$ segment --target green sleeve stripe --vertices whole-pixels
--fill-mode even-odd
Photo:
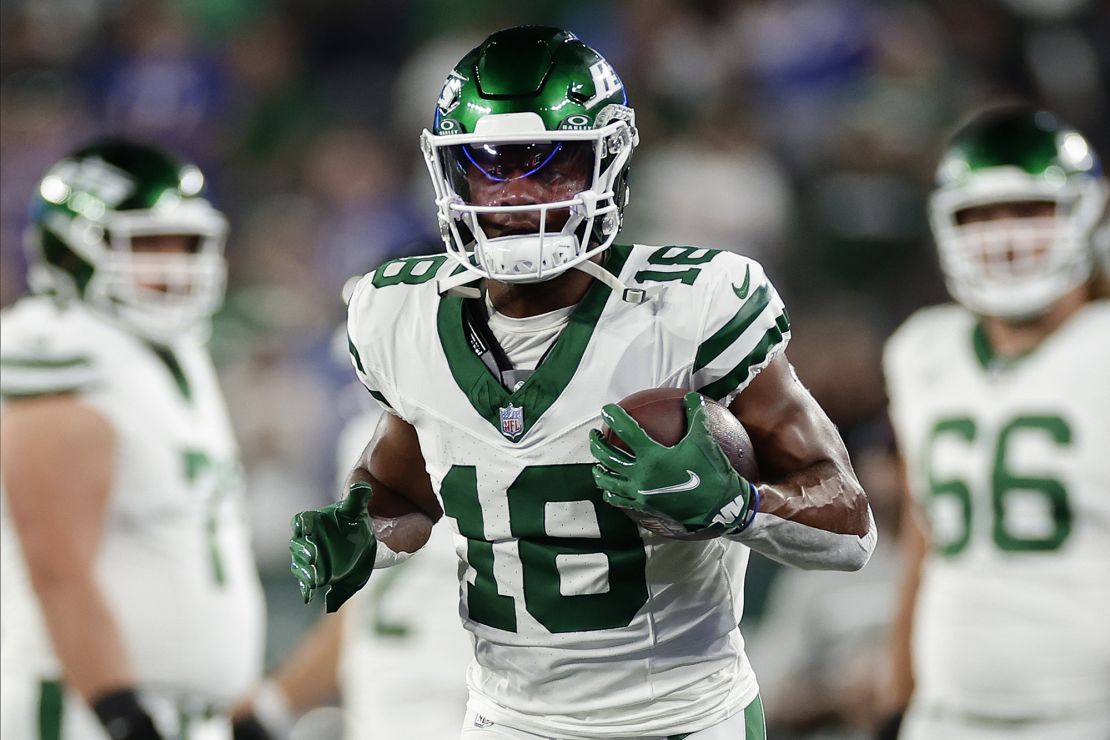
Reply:
[[[55,367],[49,368],[19,365],[4,365],[0,372],[0,395],[8,397],[25,397],[76,392],[102,380],[91,364],[75,364],[65,367]]]
[[[38,358],[34,357],[2,356],[0,360],[0,365],[12,369],[64,369],[91,365],[90,359],[84,357],[56,358]]]
[[[698,347],[693,372],[699,371],[719,356],[730,346],[750,327],[769,304],[771,299],[770,283],[764,282],[729,321]]]
[[[60,740],[61,736],[64,701],[64,689],[59,681],[41,681],[39,688],[38,717],[39,740]]]
[[[347,339],[348,337],[348,348],[351,355],[359,372],[365,374],[365,370],[361,360],[361,358],[348,332]]]
[[[384,395],[377,391],[368,389],[371,396],[379,402],[385,406],[391,409],[393,408],[391,404],[385,399]]]
[[[775,320],[775,325],[768,329],[754,348],[736,367],[723,377],[699,389],[698,392],[715,400],[719,400],[723,398],[747,381],[752,367],[757,366],[765,361],[773,348],[779,345],[790,328],[789,320],[784,310]]]
[[[6,387],[0,389],[0,396],[4,399],[28,399],[46,396],[70,394],[79,392],[85,389],[85,386],[76,386],[72,387],[55,387],[40,389],[14,389]]]

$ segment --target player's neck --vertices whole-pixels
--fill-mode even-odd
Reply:
[[[982,317],[982,324],[993,353],[1001,358],[1012,359],[1030,352],[1083,307],[1088,299],[1088,292],[1085,287],[1071,292],[1059,300],[1048,312],[1026,321],[1016,322],[994,317]]]
[[[577,269],[571,269],[550,280],[536,283],[503,283],[491,280],[487,282],[487,295],[495,310],[502,315],[514,318],[523,318],[539,315],[577,304],[583,298],[590,287],[593,279],[589,274]],[[601,255],[597,255],[593,261],[601,262]]]

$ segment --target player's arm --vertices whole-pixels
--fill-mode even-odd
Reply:
[[[343,639],[344,619],[338,615],[325,615],[300,641],[294,650],[267,679],[253,689],[250,695],[233,708],[232,715],[234,740],[264,740],[288,735],[296,717],[332,699],[338,693],[338,670],[340,647]]]
[[[74,396],[56,395],[7,402],[3,419],[4,481],[11,513],[30,577],[55,652],[61,664],[65,683],[87,701],[104,723],[119,722],[122,732],[113,738],[157,738],[152,722],[139,705],[133,692],[134,676],[117,623],[95,578],[94,567],[101,542],[113,478],[116,450],[115,435],[106,418]]]
[[[899,588],[889,646],[889,677],[886,682],[885,695],[880,698],[886,719],[878,736],[882,740],[892,740],[896,737],[902,716],[909,704],[914,688],[911,644],[913,617],[915,611],[922,566],[929,547],[927,529],[920,509],[909,492],[908,485],[903,484],[903,492],[906,500],[902,508],[902,520],[900,524],[899,546],[902,552],[903,574]],[[903,462],[903,481],[905,481],[905,471]]]
[[[292,571],[299,581],[306,604],[321,588],[328,587],[326,606],[330,613],[365,584],[374,568],[389,567],[403,561],[427,542],[433,525],[443,514],[434,494],[415,429],[399,417],[388,413],[383,415],[373,436],[347,480],[348,495],[343,501],[318,510],[302,512],[294,517],[291,543]]]
[[[758,509],[750,526],[733,537],[775,560],[802,568],[856,570],[867,563],[877,538],[867,498],[852,469],[847,452],[837,429],[795,374],[785,355],[780,354],[733,400],[729,408],[749,432],[763,478],[758,487]]]
[[[867,499],[848,458],[848,453],[837,429],[794,372],[785,355],[778,355],[728,406],[748,431],[763,478],[758,486],[759,506],[751,525],[733,537],[772,559],[802,568],[856,570],[865,566],[878,538]]]

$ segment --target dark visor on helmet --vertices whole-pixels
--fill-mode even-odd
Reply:
[[[587,179],[593,166],[593,141],[564,141],[514,144],[465,144],[446,147],[445,164],[448,177],[456,193],[465,194],[469,192],[471,181],[482,180],[493,184],[528,178],[537,178],[545,182],[556,182],[562,178]]]

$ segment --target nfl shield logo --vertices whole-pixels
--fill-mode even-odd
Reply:
[[[500,417],[500,426],[502,434],[507,438],[513,441],[517,441],[524,431],[523,414],[523,406],[514,406],[511,402],[507,407],[502,407],[499,409]]]

